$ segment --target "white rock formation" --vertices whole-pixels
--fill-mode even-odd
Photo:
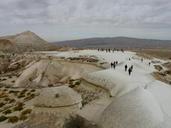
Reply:
[[[104,111],[99,121],[101,128],[155,128],[164,121],[163,114],[161,110],[159,105],[154,97],[147,91],[141,88],[138,88],[125,95],[115,99],[113,101]]]
[[[79,105],[77,106],[81,107],[81,103],[82,99],[80,95],[72,89],[67,86],[58,86],[60,87],[47,88],[43,88],[41,91],[40,95],[34,99],[34,105],[38,107],[65,107],[75,105]]]

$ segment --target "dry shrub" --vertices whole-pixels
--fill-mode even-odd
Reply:
[[[0,122],[2,122],[6,120],[7,119],[9,119],[7,117],[2,115],[1,117],[0,115]]]
[[[10,123],[14,123],[18,122],[19,118],[16,116],[12,116],[8,117],[8,122]]]
[[[22,115],[22,113],[19,118],[19,120],[23,121],[27,119],[28,117],[26,115]]]
[[[37,95],[34,94],[32,94],[30,95],[25,98],[24,97],[24,101],[27,101],[32,99]]]
[[[4,106],[6,104],[3,102],[0,103],[0,108]]]
[[[32,111],[32,109],[25,109],[27,110],[23,110],[21,113],[21,115],[26,115],[31,113]]]
[[[24,104],[20,102],[18,103],[17,104],[13,109],[15,111],[19,111],[23,110],[23,108]]]
[[[7,115],[8,114],[12,113],[11,109],[8,109],[4,111],[3,114]]]

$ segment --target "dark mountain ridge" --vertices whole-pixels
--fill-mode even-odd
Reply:
[[[119,48],[152,48],[171,48],[171,40],[165,40],[147,39],[130,38],[128,37],[109,37],[104,38],[91,38],[75,40],[70,40],[66,41],[54,42],[59,46],[66,46],[80,48],[95,48],[99,47],[104,48],[108,48],[112,47]]]

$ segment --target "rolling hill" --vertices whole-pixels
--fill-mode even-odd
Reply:
[[[98,47],[105,48],[112,48],[110,47],[117,48],[171,48],[171,40],[163,40],[145,39],[132,38],[124,37],[114,37],[112,38],[90,38],[86,39],[72,40],[66,41],[54,42],[59,46],[66,46],[80,48],[100,48]]]

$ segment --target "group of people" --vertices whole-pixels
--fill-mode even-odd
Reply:
[[[107,52],[111,53],[109,52],[119,51],[124,52],[124,50],[122,49],[115,49],[117,48],[112,49],[108,48],[109,49],[102,48],[98,48],[98,51],[105,51],[107,54]]]
[[[125,72],[129,71],[128,72],[130,76],[133,70],[133,65],[130,65],[132,66],[128,68],[127,63],[125,66]]]
[[[118,66],[118,61],[113,61],[115,62],[111,62],[111,68],[114,68],[114,70],[117,64]]]
[[[128,72],[128,73],[130,76],[133,70],[133,65],[131,65],[128,69],[128,65],[126,63],[125,68],[125,72],[129,71]],[[114,68],[114,70],[117,64],[118,66],[118,61],[113,61],[115,62],[111,62],[111,68]]]

